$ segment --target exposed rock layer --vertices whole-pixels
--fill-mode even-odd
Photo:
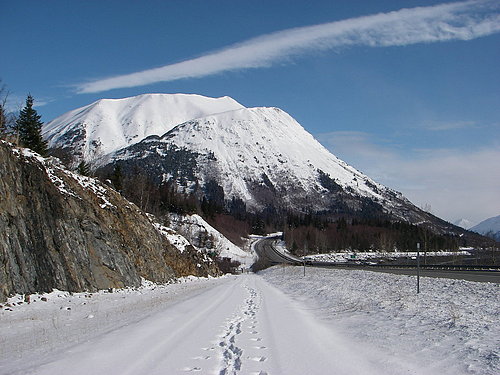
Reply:
[[[0,153],[0,300],[11,294],[41,292],[56,289],[72,291],[93,290],[127,286],[139,286],[142,278],[157,282],[166,282],[177,276],[191,274],[203,276],[217,273],[216,265],[206,263],[204,256],[191,247],[181,253],[174,247],[156,230],[146,215],[116,192],[92,179],[76,175],[59,167],[56,160],[44,159],[1,141]]]

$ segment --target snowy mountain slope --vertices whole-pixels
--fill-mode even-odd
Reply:
[[[78,160],[94,161],[114,151],[138,142],[151,135],[162,135],[177,125],[186,121],[211,114],[242,108],[243,106],[230,97],[211,98],[198,95],[178,94],[146,94],[133,97],[120,99],[102,99],[84,107],[73,110],[55,119],[44,126],[43,133],[52,148],[65,148],[71,150]]]
[[[469,229],[480,234],[486,235],[500,241],[500,215],[498,216],[492,217],[483,221],[476,225]]]
[[[470,220],[463,218],[461,219],[459,219],[452,223],[455,225],[465,229],[470,229],[473,225],[473,224]]]
[[[287,113],[277,108],[263,108],[245,108],[195,119],[179,125],[161,137],[149,137],[141,142],[116,152],[113,157],[114,161],[131,164],[143,170],[149,169],[158,183],[181,177],[190,181],[191,186],[198,182],[205,186],[212,179],[222,186],[226,199],[234,197],[242,200],[250,207],[261,208],[270,203],[296,207],[300,206],[318,210],[330,209],[332,197],[342,196],[343,203],[356,210],[361,208],[359,198],[381,203],[387,211],[398,212],[411,203],[400,194],[377,183],[333,155]],[[183,159],[182,170],[178,170],[179,164],[176,159]],[[173,157],[176,153],[184,155]]]

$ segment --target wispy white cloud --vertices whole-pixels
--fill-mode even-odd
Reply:
[[[437,122],[424,124],[422,127],[427,130],[432,131],[445,131],[462,129],[467,128],[472,128],[477,127],[476,123],[472,121],[457,121],[455,122]]]
[[[310,26],[289,29],[265,35],[195,58],[153,69],[98,80],[77,85],[77,93],[93,93],[119,88],[140,86],[158,82],[207,76],[223,72],[244,69],[268,67],[276,63],[314,51],[356,46],[384,47],[389,46],[401,46],[419,43],[429,43],[453,40],[468,40],[500,32],[500,3],[496,0],[478,0],[407,9]]]
[[[387,143],[381,142],[372,134],[361,132],[334,132],[326,134],[321,134],[316,137],[331,151],[345,161],[361,170],[375,180],[401,192],[419,207],[430,205],[433,213],[449,221],[466,218],[476,223],[489,217],[498,215],[500,211],[500,170],[497,165],[500,158],[500,145],[494,144],[475,150],[449,149],[429,149],[424,152],[420,150],[402,150]]]

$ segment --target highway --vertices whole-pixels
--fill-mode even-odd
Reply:
[[[303,264],[303,260],[290,254],[280,252],[276,249],[276,245],[279,239],[275,237],[269,237],[260,239],[254,244],[254,248],[256,252],[260,259],[265,259],[268,263],[273,264],[287,263],[288,264]]]
[[[500,283],[500,271],[476,270],[458,270],[436,269],[426,269],[420,268],[420,276],[425,277],[447,278],[479,282],[487,282]],[[273,237],[260,239],[254,244],[254,248],[259,258],[265,260],[270,265],[283,264],[303,265],[302,259],[289,254],[277,250],[276,245],[279,238]],[[406,275],[412,275],[416,276],[416,267],[397,268],[383,267],[378,267],[375,265],[343,265],[328,263],[316,262],[312,263],[308,262],[307,267],[337,268],[350,269],[360,269],[378,272]]]

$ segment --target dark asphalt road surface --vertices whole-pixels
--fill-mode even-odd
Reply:
[[[289,256],[278,251],[275,247],[277,240],[274,238],[264,238],[259,240],[255,243],[254,248],[260,258],[264,258],[273,264],[280,263],[287,263],[292,264],[303,263],[300,259],[293,256]]]

